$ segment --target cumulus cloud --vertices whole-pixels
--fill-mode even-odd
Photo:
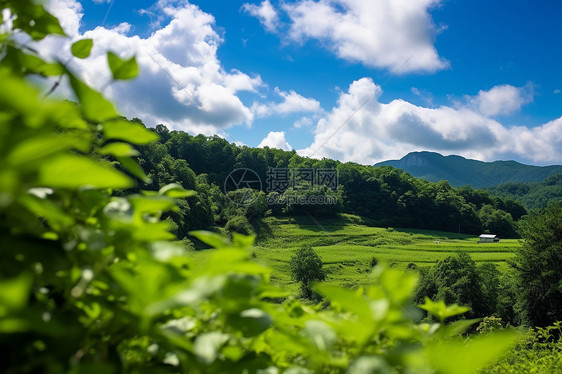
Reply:
[[[125,116],[141,118],[148,126],[162,123],[173,128],[205,134],[215,134],[228,127],[245,123],[250,125],[255,115],[236,95],[241,91],[255,92],[263,83],[258,75],[252,76],[236,70],[226,71],[217,57],[217,50],[223,40],[214,29],[214,17],[185,0],[171,2],[166,0],[157,1],[152,10],[159,13],[167,23],[145,38],[135,35],[127,35],[131,29],[130,25],[124,23],[112,28],[98,27],[80,34],[79,28],[83,13],[82,6],[75,0],[52,0],[48,8],[62,20],[62,25],[71,39],[51,38],[40,43],[38,47],[43,53],[65,59],[70,57],[70,43],[81,38],[93,38],[94,44],[91,56],[84,60],[72,60],[70,67],[88,83],[99,89],[104,88],[104,93],[113,100]],[[125,83],[118,82],[112,83],[105,54],[109,49],[124,58],[136,55],[141,74],[136,80]]]
[[[311,126],[314,124],[314,120],[312,118],[308,117],[303,117],[298,120],[294,122],[293,127],[297,129],[299,129],[305,127]]]
[[[282,99],[282,101],[278,103],[274,102],[270,102],[266,104],[255,102],[252,107],[252,111],[257,117],[261,118],[269,116],[275,113],[280,114],[302,113],[311,112],[318,112],[322,110],[319,102],[312,98],[307,98],[297,93],[293,90],[288,91],[290,92],[283,91],[276,87],[274,91],[276,95]]]
[[[282,131],[278,132],[271,132],[262,140],[258,146],[258,148],[268,147],[272,148],[276,148],[288,151],[292,150],[292,146],[286,141],[285,136],[285,132]]]
[[[486,116],[509,115],[518,112],[522,106],[532,101],[533,99],[533,93],[532,86],[528,85],[524,87],[516,87],[509,85],[498,85],[487,91],[482,90],[474,97],[467,97],[470,104],[481,113]]]
[[[315,137],[313,143],[307,148],[298,151],[301,155],[315,157],[327,157],[367,164],[372,164],[382,160],[398,158],[413,150],[431,150],[446,154],[459,154],[467,157],[485,160],[491,160],[515,153],[522,158],[538,162],[561,161],[562,157],[562,118],[535,128],[517,127],[508,128],[469,104],[455,108],[447,106],[432,108],[417,106],[403,100],[394,100],[389,103],[382,103],[378,100],[382,91],[370,78],[363,78],[352,83],[347,92],[341,93],[336,107],[319,120],[314,131]]]
[[[259,19],[260,21],[267,31],[276,32],[279,22],[279,16],[277,10],[274,8],[269,0],[265,0],[259,5],[251,4],[247,3],[243,4],[241,9],[245,12]]]
[[[308,40],[315,40],[344,60],[361,63],[370,67],[391,69],[398,73],[418,71],[423,72],[433,72],[448,67],[448,62],[439,56],[434,46],[434,40],[439,30],[434,23],[428,10],[439,4],[441,0],[370,0],[299,0],[294,2],[282,2],[281,8],[286,14],[289,20],[288,30],[279,30],[279,34],[289,41],[303,43]],[[263,12],[272,6],[267,0],[260,7],[250,6],[254,11],[248,13],[259,18],[268,30],[275,30],[274,26],[267,26]],[[257,8],[265,10],[261,13],[257,12]]]

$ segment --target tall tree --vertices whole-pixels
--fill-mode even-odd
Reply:
[[[323,264],[321,259],[311,246],[306,246],[297,250],[290,260],[291,273],[294,280],[300,283],[301,291],[303,296],[310,299],[313,295],[311,288],[311,283],[315,281],[320,281],[325,279],[326,275],[323,269]]]
[[[536,326],[545,326],[562,319],[562,203],[553,203],[541,211],[530,215],[522,223],[522,234],[524,242],[517,254],[516,261],[519,280],[519,291],[520,298],[519,303],[528,322]]]

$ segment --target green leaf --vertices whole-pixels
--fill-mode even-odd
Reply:
[[[234,232],[233,234],[232,232],[233,240],[233,244],[237,247],[245,249],[248,249],[252,247],[255,241],[256,236],[254,235],[250,235],[248,236],[240,234]]]
[[[228,341],[229,337],[228,335],[217,332],[209,332],[200,335],[196,338],[193,349],[193,353],[199,358],[199,360],[206,364],[211,364],[215,361],[220,350],[223,345]]]
[[[37,74],[44,76],[57,76],[63,74],[65,68],[59,63],[48,63],[36,56],[30,54],[20,53],[19,57],[19,61],[22,67],[24,67],[29,70],[29,72]]]
[[[58,156],[49,159],[40,166],[38,182],[41,186],[49,187],[72,188],[86,187],[103,188],[126,188],[132,186],[132,180],[107,164],[94,161],[88,157],[67,154]]]
[[[515,345],[518,340],[519,336],[516,332],[510,331],[496,333],[476,336],[467,343],[463,340],[441,340],[427,345],[426,352],[429,363],[436,369],[438,374],[472,374],[492,363],[510,348]]]
[[[391,368],[385,361],[383,358],[375,356],[360,356],[351,364],[347,373],[350,374],[362,374],[369,373],[376,374],[390,374],[395,372]]]
[[[133,144],[142,145],[150,143],[160,138],[157,134],[149,130],[141,124],[139,123],[128,121],[124,119],[117,119],[103,123],[103,131],[106,138],[123,140]]]
[[[42,134],[42,135],[26,139],[17,145],[7,157],[8,162],[14,165],[20,165],[24,163],[40,160],[53,154],[70,149],[77,149],[83,152],[88,152],[90,145],[90,139],[83,137],[66,134]]]
[[[119,117],[113,104],[107,100],[98,92],[94,90],[77,78],[70,72],[67,70],[71,86],[82,107],[82,111],[87,119],[96,122],[103,122],[110,119]]]
[[[60,230],[62,228],[71,226],[74,222],[72,218],[64,213],[56,204],[48,200],[39,198],[33,195],[25,195],[18,201],[36,216],[45,218],[49,222],[50,226],[56,230]]]
[[[460,306],[456,304],[448,305],[450,306],[445,305],[444,301],[434,302],[427,297],[425,299],[425,304],[419,306],[420,308],[425,310],[429,313],[438,318],[442,322],[446,319],[450,317],[465,313],[471,309],[467,307]]]
[[[30,274],[26,273],[22,273],[17,278],[5,279],[0,280],[0,316],[5,314],[10,311],[16,311],[26,306],[27,304],[33,280]]]
[[[49,13],[40,5],[28,2],[20,1],[20,3],[13,7],[17,9],[17,15],[13,22],[14,28],[22,30],[30,35],[33,40],[40,40],[50,34],[66,36],[57,18]]]
[[[140,195],[136,195],[129,198],[129,200],[133,206],[136,215],[142,215],[146,213],[150,214],[173,210],[177,208],[172,199],[163,197],[161,196],[147,197]]]
[[[112,73],[113,78],[117,80],[127,80],[135,78],[139,74],[139,69],[136,60],[134,56],[129,59],[125,60],[122,59],[112,52],[108,52],[107,57],[110,69]]]
[[[75,57],[83,59],[87,58],[90,54],[93,46],[93,40],[91,39],[84,39],[76,42],[72,44],[71,49],[72,53]]]
[[[98,152],[103,155],[111,155],[117,157],[125,157],[138,156],[139,152],[135,149],[128,143],[117,142],[108,144],[101,148]]]
[[[273,323],[273,319],[267,313],[260,309],[252,308],[243,311],[239,314],[230,316],[228,320],[229,325],[240,330],[245,337],[251,337],[259,335],[270,327]]]
[[[366,328],[369,324],[373,322],[373,317],[371,309],[366,299],[360,296],[355,292],[335,286],[332,286],[320,283],[313,288],[333,303],[338,304],[343,309],[356,314],[359,318],[360,322],[364,323]]]
[[[185,190],[181,185],[174,183],[165,186],[160,189],[158,193],[162,195],[168,196],[174,198],[183,198],[192,196],[196,195],[196,192],[191,190]]]
[[[151,182],[150,178],[147,177],[144,171],[140,165],[133,159],[130,157],[116,157],[116,158],[121,164],[127,170],[132,174],[141,180],[145,183],[149,183]]]
[[[227,239],[222,236],[218,234],[207,231],[199,231],[192,231],[188,233],[201,241],[209,245],[214,248],[219,248],[228,247],[232,245]]]
[[[317,349],[322,351],[330,349],[333,344],[337,338],[336,334],[330,326],[325,323],[321,321],[315,320],[311,320],[306,322],[305,327],[303,331],[306,337],[315,345]]]

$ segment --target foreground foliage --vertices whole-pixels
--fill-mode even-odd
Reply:
[[[538,328],[534,331],[528,331],[524,334],[525,338],[512,350],[496,363],[488,368],[481,371],[481,374],[528,373],[558,373],[562,372],[562,323],[558,322],[545,328]]]
[[[10,32],[16,30],[38,41],[50,33],[63,34],[58,21],[33,0],[2,1],[0,15],[10,17],[8,33],[2,35],[2,59],[0,63],[0,236],[0,345],[4,358],[0,363],[2,373],[46,372],[55,373],[125,372],[129,373],[206,372],[254,373],[307,372],[391,373],[398,372],[469,373],[486,366],[516,342],[517,334],[507,331],[468,339],[457,337],[476,320],[462,320],[446,325],[445,320],[468,310],[426,300],[423,308],[438,319],[437,323],[416,323],[410,296],[416,283],[416,274],[377,267],[372,274],[373,286],[353,291],[319,284],[315,289],[330,305],[325,308],[305,305],[269,284],[268,270],[251,261],[252,237],[233,235],[232,242],[210,232],[193,232],[194,236],[219,250],[200,264],[191,263],[184,247],[174,242],[171,222],[162,219],[164,213],[177,211],[176,202],[194,194],[173,183],[157,190],[116,197],[114,190],[134,187],[134,178],[149,181],[135,161],[135,145],[152,142],[157,137],[138,123],[123,120],[110,102],[71,73],[62,63],[46,62],[22,49]],[[47,99],[24,79],[30,74],[66,76],[79,103]],[[107,60],[115,79],[130,79],[139,71],[133,58],[121,59],[111,52]],[[92,41],[78,41],[71,50],[79,58],[87,58]]]

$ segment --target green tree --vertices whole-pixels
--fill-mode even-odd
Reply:
[[[477,267],[477,269],[480,277],[483,296],[486,309],[489,314],[493,313],[497,313],[498,300],[499,296],[500,284],[500,273],[495,264],[491,263],[485,263]]]
[[[313,294],[311,287],[311,282],[325,280],[326,275],[323,269],[323,264],[321,259],[311,246],[306,246],[297,250],[291,258],[290,265],[292,278],[296,281],[300,283],[300,288],[303,296],[308,299],[312,298]]]
[[[443,300],[447,303],[456,303],[465,306],[470,307],[471,311],[466,315],[470,317],[477,317],[489,314],[490,312],[487,307],[485,297],[482,288],[482,282],[475,263],[469,255],[465,252],[461,252],[454,256],[450,256],[440,261],[431,269],[422,273],[422,278],[417,291],[416,301],[420,301],[427,297],[434,299]]]
[[[516,264],[519,286],[519,303],[528,322],[536,326],[545,326],[562,319],[562,203],[552,203],[547,208],[532,214],[522,221],[522,230],[523,244],[517,253]]]

